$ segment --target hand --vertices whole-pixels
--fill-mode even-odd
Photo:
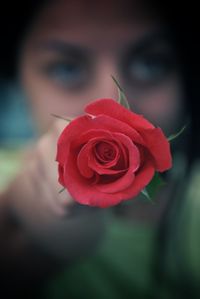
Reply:
[[[49,132],[42,137],[33,147],[26,152],[23,168],[21,172],[8,190],[10,207],[15,217],[21,222],[22,226],[29,236],[40,246],[49,253],[59,258],[69,259],[87,254],[98,242],[103,230],[103,212],[99,209],[83,206],[76,204],[66,190],[61,193],[58,191],[63,187],[58,183],[57,168],[57,163],[55,159],[57,139],[62,130],[66,125],[66,121],[58,120],[54,125]]]

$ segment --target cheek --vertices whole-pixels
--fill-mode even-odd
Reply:
[[[167,82],[159,86],[160,87],[153,88],[149,91],[138,95],[137,101],[132,101],[131,105],[133,109],[137,110],[137,112],[142,114],[150,120],[155,125],[160,127],[164,130],[166,134],[171,134],[182,125],[181,122],[184,113],[183,100],[183,95],[181,85],[178,80],[171,80]]]
[[[85,97],[87,100],[84,100],[84,96],[81,92],[76,91],[76,93],[67,91],[48,81],[36,74],[30,72],[25,72],[22,78],[22,84],[25,91],[28,99],[30,102],[32,112],[35,119],[37,123],[38,128],[41,133],[45,132],[51,125],[55,119],[51,114],[54,114],[65,117],[67,116],[74,117],[82,113],[85,105],[88,100],[89,99]]]

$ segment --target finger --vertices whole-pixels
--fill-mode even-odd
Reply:
[[[69,206],[73,202],[72,198],[67,191],[60,193],[58,192],[60,191],[62,187],[59,183],[58,180],[58,176],[57,163],[55,160],[55,152],[54,154],[51,150],[51,153],[47,153],[48,149],[53,149],[54,145],[52,141],[51,135],[47,136],[45,136],[40,142],[38,148],[37,155],[38,165],[38,169],[43,180],[51,191],[52,196],[52,200],[56,203],[54,204],[60,205],[63,207]]]

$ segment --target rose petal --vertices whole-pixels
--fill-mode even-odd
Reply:
[[[109,174],[112,175],[122,173],[128,169],[114,169],[105,167],[102,165],[98,163],[97,162],[95,158],[93,157],[95,156],[90,156],[89,159],[89,165],[91,168],[92,169],[97,172],[97,173],[101,175],[105,174]]]
[[[127,155],[126,151],[122,145],[117,139],[113,137],[113,133],[108,130],[96,129],[91,129],[81,135],[79,139],[79,143],[76,139],[73,143],[73,148],[80,146],[80,144],[85,143],[89,140],[93,140],[100,141],[104,139],[109,140],[114,140],[118,146],[118,147],[121,152],[121,157],[120,157],[118,165],[113,161],[110,162],[105,165],[105,168],[113,166],[116,166],[116,169],[120,170],[123,168],[119,166],[122,164],[126,166],[124,167],[127,168],[128,166]],[[122,162],[123,160],[123,164]]]
[[[140,154],[138,148],[129,137],[124,134],[118,133],[113,133],[113,135],[116,139],[116,140],[120,141],[124,148],[126,148],[128,152],[129,156],[129,169],[131,169],[131,171],[136,172],[138,169],[140,165]]]
[[[129,125],[136,130],[141,128],[144,129],[151,129],[155,127],[147,120],[141,115],[135,113],[127,109],[112,99],[100,99],[95,101],[88,104],[85,109],[85,112],[94,116],[97,116],[102,114],[105,115],[109,116],[113,118],[121,121]]]
[[[114,160],[118,157],[118,148],[115,142],[108,140],[101,140],[95,145],[94,150],[94,154],[97,160],[101,163],[106,164]]]
[[[103,193],[97,190],[94,185],[88,185],[88,180],[83,179],[77,172],[76,166],[74,169],[74,163],[73,159],[70,159],[65,166],[69,170],[65,176],[65,186],[67,186],[69,192],[74,199],[78,202],[82,204],[104,208],[116,205],[122,201],[133,198],[138,195],[152,179],[155,171],[152,161],[148,161],[142,168],[138,173],[135,178],[134,183],[128,188],[120,192],[112,194],[113,193]]]
[[[103,193],[109,193],[113,194],[123,190],[129,187],[134,181],[135,177],[134,172],[132,172],[126,171],[128,172],[121,177],[115,181],[111,183],[105,184],[96,184],[96,186],[95,186],[97,190]]]
[[[135,143],[144,144],[144,142],[142,138],[138,132],[125,123],[107,116],[102,115],[95,118],[90,118],[92,117],[85,115],[87,116],[82,116],[77,118],[70,122],[68,126],[65,127],[58,140],[57,147],[57,152],[56,159],[59,163],[64,164],[66,160],[66,157],[69,153],[70,147],[72,140],[75,147],[80,144],[88,141],[87,133],[89,130],[92,136],[92,130],[97,129],[102,130],[106,130],[111,132],[117,132],[125,134],[131,138]],[[93,137],[95,137],[95,133],[93,131]]]
[[[97,138],[93,138],[93,139],[83,146],[78,155],[77,161],[77,165],[80,172],[84,177],[89,178],[93,177],[95,171],[99,174],[115,174],[121,172],[125,170],[116,170],[108,169],[106,165],[98,163],[94,156],[93,149],[97,141],[101,141],[102,139]],[[110,163],[111,166],[116,164],[116,162],[114,163]]]
[[[58,180],[60,184],[64,186],[64,167],[59,164],[58,165],[58,173],[59,175]]]
[[[91,154],[88,159],[88,163],[89,167],[95,171],[99,174],[101,175],[105,174],[109,174],[112,175],[121,173],[125,171],[126,171],[126,160],[124,163],[124,168],[122,169],[113,169],[112,167],[116,166],[117,163],[119,158],[119,155],[117,155],[115,159],[114,159],[108,163],[104,164],[100,163],[99,162],[94,155],[95,154]]]
[[[129,198],[137,196],[150,182],[154,176],[155,170],[153,163],[151,160],[148,160],[138,172],[135,177],[134,184],[133,184],[128,188],[125,190],[123,194],[124,200]]]
[[[77,158],[77,165],[80,172],[83,177],[89,178],[93,177],[94,173],[94,171],[89,167],[88,160],[92,153],[92,147],[93,143],[91,142],[89,142],[83,146],[80,151]]]
[[[140,163],[140,157],[138,149],[128,137],[120,133],[113,133],[114,136],[119,140],[128,148],[129,160],[129,166],[128,170],[122,177],[111,183],[105,184],[97,184],[96,186],[97,190],[98,190],[104,193],[115,193],[121,191],[125,189],[133,183],[135,178],[134,172],[136,172],[139,167]]]
[[[155,169],[160,172],[166,171],[172,167],[172,158],[170,150],[170,145],[167,139],[164,134],[160,128],[156,128],[152,130],[146,130],[142,132],[143,139],[145,140],[146,146],[153,157],[155,162]]]

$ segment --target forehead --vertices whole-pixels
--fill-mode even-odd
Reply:
[[[58,29],[60,30],[80,28],[81,24],[82,29],[90,27],[96,30],[111,26],[113,28],[114,26],[118,27],[123,24],[130,25],[135,25],[149,22],[153,23],[158,22],[158,18],[159,14],[157,14],[155,6],[144,0],[107,0],[98,1],[90,0],[79,0],[75,1],[67,0],[52,0],[54,1],[49,1],[44,5],[37,18],[35,24],[47,31],[48,30]]]

